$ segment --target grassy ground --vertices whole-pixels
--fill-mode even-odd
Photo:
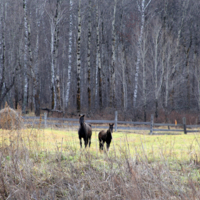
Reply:
[[[155,135],[151,136],[144,133],[135,134],[119,132],[113,132],[113,140],[110,148],[110,152],[115,152],[117,156],[120,156],[122,151],[128,151],[129,154],[141,157],[147,156],[148,160],[153,161],[160,160],[160,155],[169,160],[174,160],[184,162],[188,162],[192,159],[195,159],[197,155],[200,155],[200,134],[174,135]],[[78,150],[80,149],[80,146],[77,131],[56,130],[48,129],[26,129],[20,132],[20,136],[25,140],[30,149],[32,147],[36,148],[37,146],[42,150],[48,149],[48,151],[55,151],[62,146],[63,150],[68,147],[72,147]],[[98,131],[93,130],[92,141],[90,151],[96,153],[94,154],[99,154]],[[16,131],[10,132],[12,131],[1,130],[0,134],[1,140],[8,141],[15,139],[18,135]]]
[[[120,132],[113,133],[113,139],[109,152],[100,152],[97,139],[98,131],[93,130],[91,149],[80,149],[78,135],[77,131],[46,129],[37,129],[27,129],[16,131],[0,130],[0,199],[198,199],[200,195],[199,191],[200,187],[200,134],[176,135],[159,135],[150,136],[143,132],[136,134],[128,134]]]

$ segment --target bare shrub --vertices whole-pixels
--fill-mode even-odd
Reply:
[[[21,129],[23,126],[23,120],[20,114],[20,112],[13,109],[6,105],[4,109],[0,110],[0,128],[5,129],[11,130],[12,129]]]

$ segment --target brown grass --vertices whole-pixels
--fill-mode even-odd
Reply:
[[[64,138],[60,140],[61,136],[58,131],[51,130],[47,132],[40,129],[25,129],[20,131],[12,130],[10,131],[0,130],[0,199],[62,199],[134,199],[138,200],[147,199],[196,199],[200,198],[199,185],[200,178],[193,179],[191,175],[194,171],[198,171],[200,166],[197,158],[195,163],[168,161],[161,153],[160,160],[149,161],[144,149],[143,151],[144,157],[136,150],[134,154],[129,150],[128,140],[126,141],[127,145],[123,149],[119,150],[115,149],[109,152],[97,153],[92,149],[82,149],[81,151],[77,145],[73,145],[74,136]],[[70,143],[63,142],[67,140],[72,142]],[[144,148],[141,142],[141,148]],[[120,151],[120,155],[116,151]]]

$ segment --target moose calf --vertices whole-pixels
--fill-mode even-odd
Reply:
[[[99,132],[98,136],[99,140],[99,149],[102,150],[103,150],[104,143],[106,142],[107,146],[107,150],[109,150],[110,144],[112,139],[113,125],[115,124],[109,124],[109,129],[106,131],[103,130]]]

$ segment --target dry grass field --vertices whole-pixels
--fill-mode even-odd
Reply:
[[[97,139],[98,131],[93,130],[91,149],[87,148],[80,149],[78,135],[77,131],[64,130],[44,129],[36,129],[8,130],[0,130],[0,199],[87,199],[181,199],[200,199],[200,134],[176,135],[156,135],[150,136],[143,132],[129,133],[113,132],[113,140],[109,151],[100,152]]]

